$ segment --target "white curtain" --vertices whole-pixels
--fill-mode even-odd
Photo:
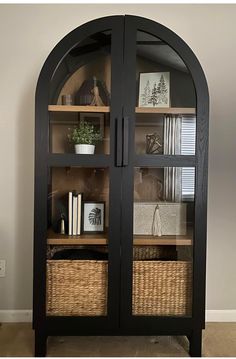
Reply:
[[[177,115],[164,115],[164,155],[181,155],[181,131],[182,117]],[[176,202],[180,202],[182,197],[182,182],[181,184],[182,177],[181,173],[183,168],[177,167],[168,167],[164,169],[164,199],[167,201]]]

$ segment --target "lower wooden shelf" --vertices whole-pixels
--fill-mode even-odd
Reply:
[[[48,229],[48,234],[47,243],[51,245],[106,245],[108,244],[108,240],[106,236],[106,234],[83,234],[79,236],[72,236],[65,234],[59,234],[54,232],[50,229],[49,231]]]
[[[107,234],[83,234],[79,236],[71,236],[58,234],[49,229],[48,233],[47,244],[50,245],[107,245],[108,241]],[[186,235],[174,236],[166,236],[156,237],[149,235],[134,235],[134,245],[176,245],[192,245],[192,236],[190,232]]]
[[[145,235],[135,235],[134,238],[134,245],[179,245],[190,245],[192,244],[192,240],[190,236],[166,236],[156,237],[149,235],[143,236]]]

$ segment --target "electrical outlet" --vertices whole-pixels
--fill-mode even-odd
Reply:
[[[1,261],[0,259],[0,277],[5,277],[6,264],[6,260],[2,259]]]

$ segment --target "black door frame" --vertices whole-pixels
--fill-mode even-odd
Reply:
[[[182,39],[169,29],[153,21],[144,18],[133,16],[125,16],[125,41],[124,62],[125,74],[124,78],[125,86],[123,116],[129,119],[128,150],[129,157],[127,166],[123,167],[122,184],[123,182],[122,196],[125,201],[122,211],[121,251],[122,255],[121,270],[121,325],[132,330],[141,330],[146,325],[150,327],[156,327],[158,332],[169,331],[170,327],[182,329],[186,325],[186,335],[190,336],[196,331],[200,331],[205,326],[205,281],[206,259],[206,243],[207,191],[208,145],[208,131],[209,99],[207,83],[201,66],[193,52]],[[195,222],[193,256],[193,286],[192,317],[183,318],[132,316],[132,267],[133,229],[133,182],[134,170],[136,166],[150,167],[183,166],[195,167],[196,171],[195,182]],[[183,60],[192,76],[196,94],[197,121],[196,138],[196,156],[136,155],[134,149],[136,90],[136,39],[137,31],[143,31],[159,38],[173,48]]]
[[[112,16],[95,20],[81,26],[74,30],[62,39],[51,52],[44,64],[37,82],[35,115],[36,119],[35,132],[35,205],[34,228],[34,281],[33,326],[35,330],[35,343],[37,355],[44,355],[46,337],[56,332],[78,333],[81,328],[85,331],[99,331],[101,327],[108,331],[119,326],[119,309],[120,275],[120,238],[119,234],[120,226],[121,198],[121,168],[116,166],[116,145],[117,127],[121,129],[122,115],[122,103],[123,83],[121,79],[123,68],[123,42],[124,16]],[[62,167],[66,166],[109,167],[109,234],[108,249],[109,253],[108,276],[108,312],[106,317],[46,317],[46,264],[47,242],[47,219],[48,173],[52,166]],[[81,41],[94,34],[110,29],[112,33],[111,48],[111,61],[112,65],[111,82],[111,93],[112,91],[110,118],[110,155],[93,155],[57,154],[49,153],[49,119],[48,108],[50,96],[50,83],[57,68],[67,53]]]

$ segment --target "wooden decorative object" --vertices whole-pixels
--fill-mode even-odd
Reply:
[[[76,105],[103,106],[108,106],[109,104],[109,94],[104,83],[104,82],[101,81],[96,79],[96,77],[93,77],[93,79],[87,80],[84,81],[82,85],[78,91],[76,95]]]

